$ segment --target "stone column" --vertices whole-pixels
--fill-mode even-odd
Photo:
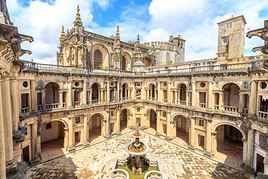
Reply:
[[[106,128],[105,137],[108,137],[106,138],[110,137],[110,116],[109,112],[106,113],[108,113],[106,121]]]
[[[220,92],[219,95],[219,110],[224,110],[224,105],[223,96],[223,92]]]
[[[63,106],[63,91],[61,90],[59,90],[59,108],[62,108]]]
[[[46,98],[45,93],[45,89],[44,89],[41,91],[42,95],[42,108],[45,109],[46,109],[46,99],[45,101]]]
[[[75,117],[71,116],[69,118],[68,116],[69,124],[69,137],[68,135],[69,139],[69,143],[68,148],[69,150],[73,149],[74,145],[74,139],[73,124],[73,118]]]
[[[117,81],[117,99],[116,97],[117,101],[120,101],[120,89],[119,91],[120,87],[120,83],[121,82]]]
[[[117,108],[116,113],[117,118],[116,119],[116,125],[115,130],[116,128],[115,132],[117,133],[120,133],[120,110],[121,109]]]
[[[20,110],[20,104],[19,99],[20,99],[18,83],[16,79],[12,79],[14,80],[11,80],[11,93],[12,107],[13,111],[12,109],[12,119],[13,129],[13,133],[17,133],[18,129],[19,118]],[[33,109],[36,110],[36,109],[37,108]],[[36,108],[36,103],[35,106]]]
[[[163,98],[162,100],[161,89],[161,84],[159,81],[157,87],[158,88],[157,92],[158,91],[157,97],[157,101],[162,102]]]
[[[211,148],[212,152],[212,155],[215,155],[217,152],[217,132],[212,132],[211,135],[213,136],[211,138],[212,142],[211,140],[212,146],[212,150]]]
[[[177,104],[178,100],[178,91],[176,89],[175,94],[175,104]]]
[[[240,91],[239,93],[239,105],[238,112],[242,112],[243,110],[243,102],[244,104],[243,93],[242,95]]]
[[[82,106],[86,106],[87,104],[87,82],[88,81],[84,80],[83,85],[82,98],[81,102]]]
[[[173,137],[171,135],[171,113],[169,112],[167,112],[167,134],[166,134],[168,138],[169,138]]]
[[[195,120],[191,118],[190,119],[190,129],[189,136],[190,142],[190,146],[194,148],[195,146],[195,136],[196,138],[195,133]]]
[[[256,112],[260,109],[256,109],[257,103],[257,93],[256,95],[257,91],[256,93],[257,87],[257,85],[255,81],[252,81],[251,84],[251,86],[249,100],[249,107],[248,111],[250,116],[251,114],[251,116],[256,114]]]
[[[247,140],[244,138],[242,139],[243,143],[243,163],[247,165],[248,166],[249,166],[248,163],[248,159],[247,161],[248,158],[247,153],[248,149]]]
[[[268,175],[268,159],[266,158],[264,158],[264,174],[267,175]]]
[[[92,90],[91,89],[88,91],[89,95],[89,103],[91,106],[92,102]]]
[[[162,133],[163,132],[160,118],[160,110],[157,110],[157,126],[156,130],[157,128],[157,133]]]
[[[69,146],[69,132],[67,128],[64,128],[64,148],[67,152],[67,150]]]
[[[2,102],[5,107],[3,111],[4,121],[4,127],[2,130],[4,129],[5,137],[5,145],[6,163],[7,167],[6,165],[7,170],[11,169],[14,167],[13,154],[13,144],[12,125],[12,117],[11,104],[10,85],[10,81],[9,79],[5,79],[2,85]]]
[[[37,111],[37,98],[36,87],[36,83],[33,79],[31,82],[31,111]],[[16,88],[18,92],[19,87],[18,89],[18,84],[17,86],[16,82],[12,82],[15,80],[12,80],[11,85],[11,89],[13,85],[16,87]],[[16,84],[13,84],[13,83],[14,83]]]
[[[38,136],[37,138],[38,130],[38,125],[37,118],[34,123],[32,125],[32,137],[31,135],[32,139],[32,153],[33,159],[37,160],[36,159],[38,158],[38,155],[37,150],[38,152],[37,145],[37,140]]]
[[[73,106],[73,94],[72,87],[72,83],[73,82],[69,81],[67,87],[68,85],[67,99],[67,106],[68,108],[72,108]]]
[[[84,135],[84,142],[83,140],[84,145],[88,144],[89,132],[88,119],[87,115],[84,115],[84,119],[83,123],[84,127],[83,125]]]
[[[213,109],[214,109],[214,105],[213,102],[214,96],[212,90],[213,86],[212,88],[212,83],[213,82],[209,81],[208,88],[208,96],[207,97],[208,101],[207,105],[208,103],[208,108]]]
[[[196,104],[198,103],[196,101],[199,99],[196,99],[196,90],[195,92],[196,88],[195,90],[196,86],[195,82],[192,82],[192,106],[194,107],[198,106]]]
[[[172,97],[171,99],[172,94],[171,89],[171,82],[168,82],[170,83],[166,83],[168,84],[167,97],[168,98],[167,101],[169,103],[173,102],[172,101]]]
[[[210,155],[212,152],[212,136],[211,125],[211,121],[207,121],[206,124],[207,124],[206,127],[206,142],[205,140],[206,148],[206,152]]]
[[[107,81],[106,90],[106,96],[107,98],[106,103],[110,103],[110,83],[111,82]]]
[[[4,119],[3,113],[2,92],[2,81],[0,78],[0,130],[1,128],[0,133],[0,169],[1,177],[4,179],[6,178],[5,159],[6,161],[5,156],[5,140],[4,133],[5,135],[4,130],[4,121],[3,123]]]
[[[252,129],[248,131],[248,135],[247,146],[247,151],[246,156],[247,154],[247,161],[246,165],[250,167],[251,168],[253,168],[253,163],[254,147],[254,129],[253,131]],[[244,153],[243,154],[244,156]]]

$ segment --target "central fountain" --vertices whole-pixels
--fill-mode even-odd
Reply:
[[[128,160],[127,163],[130,168],[131,168],[133,173],[139,175],[146,169],[149,167],[149,161],[145,156],[147,152],[148,154],[149,149],[148,145],[140,141],[141,135],[139,125],[137,122],[135,132],[133,135],[135,139],[135,141],[131,143],[126,146],[126,150],[129,154]]]
[[[116,164],[116,168],[113,172],[113,178],[120,179],[152,179],[162,179],[162,176],[160,172],[159,173],[158,162],[156,161],[150,161],[147,157],[146,159],[146,155],[149,151],[149,147],[146,143],[141,141],[141,139],[142,135],[140,131],[139,125],[137,122],[136,126],[135,131],[133,135],[134,139],[135,139],[134,142],[128,143],[125,148],[129,155],[127,157],[120,159],[118,159]]]

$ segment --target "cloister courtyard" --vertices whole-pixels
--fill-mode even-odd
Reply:
[[[128,155],[125,149],[126,144],[134,140],[132,139],[133,132],[129,129],[125,129],[121,135],[115,135],[108,139],[100,136],[94,139],[86,146],[78,147],[75,151],[65,152],[55,146],[60,145],[60,140],[48,144],[47,150],[45,146],[42,147],[43,161],[39,164],[30,168],[27,173],[27,177],[34,179],[82,178],[111,178],[112,171],[115,167],[117,159],[123,158]],[[165,179],[182,178],[250,178],[243,171],[238,168],[221,163],[204,155],[199,154],[197,150],[193,150],[187,149],[183,143],[184,140],[177,138],[173,141],[166,140],[163,136],[154,135],[154,130],[150,128],[143,131],[143,135],[142,140],[149,144],[150,150],[147,156],[149,159],[158,160],[160,171]],[[224,155],[219,152],[218,157],[219,160],[225,161]],[[174,142],[182,144],[180,145],[174,144],[176,143]],[[53,144],[56,148],[53,149]]]

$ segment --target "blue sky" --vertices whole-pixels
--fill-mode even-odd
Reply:
[[[180,34],[186,41],[186,61],[200,59],[215,57],[217,48],[217,22],[227,19],[232,15],[244,15],[247,21],[246,31],[263,26],[263,21],[268,18],[268,0],[219,0],[122,0],[8,0],[7,2],[11,18],[15,25],[19,27],[20,32],[33,36],[35,40],[32,44],[23,43],[23,48],[31,49],[34,55],[22,57],[25,59],[32,59],[37,62],[48,63],[55,63],[60,30],[62,25],[70,29],[76,13],[76,5],[80,4],[81,10],[81,16],[84,24],[87,30],[109,36],[115,34],[115,26],[119,24],[121,31],[121,38],[126,41],[135,40],[138,33],[143,41],[161,41],[168,40],[169,35],[175,36]],[[253,39],[246,39],[245,55],[253,55],[251,48],[264,44],[261,40],[255,38]]]

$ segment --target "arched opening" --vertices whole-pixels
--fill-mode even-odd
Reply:
[[[46,123],[42,126],[41,133],[41,151],[42,159],[44,160],[56,157],[57,156],[59,156],[63,154],[64,145],[64,141],[65,127],[64,123],[60,121],[55,121],[47,123]]]
[[[95,49],[94,56],[94,69],[101,69],[102,67],[103,57],[102,53],[98,48],[96,51]]]
[[[122,100],[126,100],[128,97],[128,86],[125,82],[122,86],[122,91],[121,89],[122,95]]]
[[[150,117],[149,115],[150,121],[150,128],[152,128],[156,130],[157,130],[157,113],[153,110],[151,109],[149,113]]]
[[[239,93],[240,89],[239,86],[233,83],[228,83],[223,86],[224,102],[224,107],[225,111],[236,112],[238,112],[239,104]]]
[[[89,122],[89,140],[91,141],[100,136],[101,136],[102,132],[102,128],[103,116],[101,114],[97,113],[98,114],[94,114],[91,118]]]
[[[100,91],[100,85],[98,83],[94,83],[92,86],[92,103],[99,103],[100,101],[99,97]]]
[[[149,87],[149,100],[156,100],[156,89],[154,84],[150,84]]]
[[[128,111],[125,109],[123,110],[122,111],[120,115],[120,131],[125,130],[123,129],[127,128],[128,115]]]
[[[176,137],[180,139],[181,140],[183,140],[180,142],[184,142],[183,143],[188,145],[189,143],[189,125],[190,127],[189,121],[186,117],[179,115],[175,116],[174,118],[176,130]]]
[[[59,102],[59,85],[57,83],[51,82],[49,83],[45,86],[45,96],[46,108],[47,110],[51,110],[55,108],[58,108]]]
[[[178,97],[178,103],[184,105],[186,105],[186,95],[187,95],[186,91],[187,89],[185,84],[181,84],[179,85],[178,86],[178,94],[179,92]]]
[[[125,56],[122,56],[121,67],[122,72],[123,71],[127,71],[127,61]]]
[[[225,161],[223,162],[228,163],[234,165],[239,166],[242,164],[243,150],[243,143],[242,138],[243,140],[243,135],[240,130],[237,129],[237,128],[230,125],[224,124],[225,125],[221,125],[216,128],[217,138],[217,153],[216,155],[220,157],[222,160],[224,157]]]
[[[147,67],[153,66],[151,59],[147,57],[146,56],[143,60],[143,62],[146,68]]]

